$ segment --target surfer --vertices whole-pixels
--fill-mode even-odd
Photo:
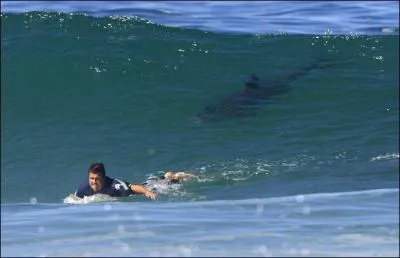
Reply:
[[[177,184],[190,178],[195,177],[194,175],[184,172],[173,172],[169,171],[161,176],[148,178],[143,184],[134,184],[121,180],[108,177],[105,172],[105,167],[103,163],[92,163],[88,170],[88,181],[83,182],[76,191],[74,195],[81,198],[85,196],[90,196],[96,194],[104,194],[115,197],[129,196],[135,194],[143,194],[147,197],[153,199],[157,198],[154,185],[157,184]]]
[[[81,198],[85,196],[90,196],[96,194],[104,194],[108,195],[112,197],[116,197],[129,196],[135,194],[142,194],[151,199],[156,199],[157,195],[153,192],[147,189],[141,184],[135,184],[124,181],[118,179],[114,179],[107,176],[105,172],[105,167],[103,163],[94,163],[89,166],[88,172],[88,180],[82,183],[76,191],[74,195]]]
[[[179,184],[183,182],[183,181],[187,181],[188,179],[196,177],[195,175],[185,172],[173,172],[169,171],[164,174],[165,175],[157,176],[153,176],[148,178],[143,184],[145,188],[149,190],[156,191],[157,189],[157,185],[166,185]]]

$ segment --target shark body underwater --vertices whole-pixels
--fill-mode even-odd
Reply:
[[[245,117],[251,115],[270,99],[275,96],[281,95],[288,92],[290,88],[290,83],[300,77],[308,74],[312,70],[319,69],[323,69],[334,65],[326,60],[319,59],[314,63],[284,77],[283,79],[266,82],[261,81],[256,75],[251,75],[245,83],[245,89],[242,91],[236,92],[222,99],[216,104],[205,107],[198,115],[199,118],[204,121],[219,121],[237,117]]]

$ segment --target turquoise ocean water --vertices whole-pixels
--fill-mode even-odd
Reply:
[[[321,256],[399,256],[399,71],[398,2],[188,2],[1,2],[1,41],[1,256]],[[100,196],[79,201],[69,196],[87,176],[87,167],[94,161],[104,161],[109,176],[140,183],[149,176],[165,170],[188,171],[198,174],[199,178],[179,186],[159,188],[159,200],[153,201],[141,196],[119,199]],[[241,100],[248,77],[253,74],[260,78],[262,85],[284,86],[284,91],[264,98],[252,96],[250,101]],[[313,64],[323,59],[329,66],[311,70],[292,80],[290,76]],[[217,114],[218,120],[207,119],[206,113]]]

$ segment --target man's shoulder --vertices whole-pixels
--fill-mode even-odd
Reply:
[[[87,195],[87,196],[91,195],[91,189],[87,180],[83,182],[79,185],[79,186],[75,193],[75,195],[77,195],[79,197],[83,198],[83,196]]]
[[[88,180],[83,181],[81,184],[80,184],[78,188],[79,190],[84,189],[90,188]]]
[[[106,175],[105,181],[104,188],[108,189],[123,190],[129,190],[129,187],[125,181],[115,178],[107,177]]]

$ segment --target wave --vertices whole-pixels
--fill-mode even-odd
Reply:
[[[291,196],[287,196],[267,198],[258,198],[235,200],[214,200],[210,201],[198,200],[194,202],[179,202],[179,205],[186,206],[200,205],[203,206],[216,206],[247,205],[258,205],[282,203],[290,202],[299,203],[318,201],[320,200],[327,201],[333,199],[339,199],[345,197],[355,197],[380,196],[399,192],[399,188],[389,188],[387,189],[375,189],[358,191],[342,192],[319,193],[307,194],[299,194]],[[64,204],[84,204],[102,202],[113,202],[121,200],[120,198],[112,197],[105,195],[99,194],[82,198],[77,197],[72,194],[70,194],[63,200]],[[167,205],[164,200],[160,205]],[[130,201],[126,198],[123,198],[124,201]],[[15,205],[25,205],[23,204],[12,204]]]
[[[179,205],[184,207],[197,206],[197,205],[204,206],[220,206],[218,207],[237,205],[248,205],[269,204],[286,203],[288,202],[301,204],[310,201],[328,201],[334,199],[341,199],[345,197],[375,197],[399,193],[399,188],[388,188],[386,189],[374,189],[357,191],[341,192],[331,192],[307,194],[299,194],[287,196],[264,198],[256,198],[233,200],[203,200],[179,202],[162,200],[156,201],[133,201],[137,204],[141,203],[143,205],[156,205],[167,206],[179,204]],[[77,197],[72,194],[70,194],[63,199],[64,204],[86,204],[107,203],[111,202],[115,205],[125,205],[123,204],[133,202],[131,197],[118,198],[100,194],[82,198]],[[57,203],[1,203],[2,208],[8,207],[19,208],[32,208],[37,207],[41,209],[51,209],[64,207],[63,204]]]
[[[247,205],[258,205],[271,204],[294,203],[300,203],[318,201],[329,201],[333,199],[337,200],[346,197],[374,197],[387,195],[391,195],[399,192],[399,188],[389,188],[387,189],[375,189],[358,191],[342,192],[321,193],[309,194],[304,194],[289,196],[266,198],[255,198],[239,200],[224,200],[202,201],[191,203],[190,202],[180,203],[181,206],[185,207],[198,206],[196,205],[211,207],[215,206],[222,207],[226,206]]]
[[[287,2],[278,3],[272,2],[231,2],[227,3],[199,2],[153,2],[128,2],[121,3],[117,1],[88,4],[84,2],[68,2],[62,1],[30,2],[22,1],[18,2],[7,1],[1,2],[2,12],[15,13],[38,11],[46,12],[83,13],[95,16],[137,16],[151,20],[158,24],[181,27],[203,29],[201,30],[235,33],[254,33],[258,34],[269,33],[312,33],[316,34],[333,33],[355,33],[378,34],[389,34],[398,33],[398,14],[393,10],[398,10],[398,4],[392,1],[377,5],[371,2],[360,4],[325,3],[321,2],[294,4]],[[365,16],[372,22],[365,23]],[[337,19],[338,12],[342,18]]]
[[[397,36],[371,36],[228,35],[217,33],[208,33],[195,29],[181,29],[159,26],[143,20],[36,12],[20,14],[2,14],[3,33],[2,78],[4,113],[4,141],[2,184],[7,194],[2,195],[3,202],[29,200],[33,203],[61,201],[79,183],[90,160],[104,160],[116,174],[110,176],[142,181],[149,172],[164,169],[199,172],[201,179],[163,196],[169,200],[240,199],[257,196],[286,196],[291,194],[330,191],[342,191],[390,187],[394,185],[397,174],[392,162],[374,162],[398,158],[396,138],[398,102],[395,96],[398,89]],[[271,82],[308,66],[320,56],[329,57],[336,65],[332,67],[313,72],[291,83],[289,91],[271,102],[263,103],[255,113],[245,117],[228,116],[223,122],[197,124],[193,120],[203,109],[243,91],[247,75],[254,73],[264,81]],[[70,171],[67,178],[69,184],[62,184],[50,177],[54,170]],[[31,182],[27,191],[18,191],[24,179]],[[45,192],[37,177],[42,178],[48,186]],[[96,146],[95,151],[87,146]]]

